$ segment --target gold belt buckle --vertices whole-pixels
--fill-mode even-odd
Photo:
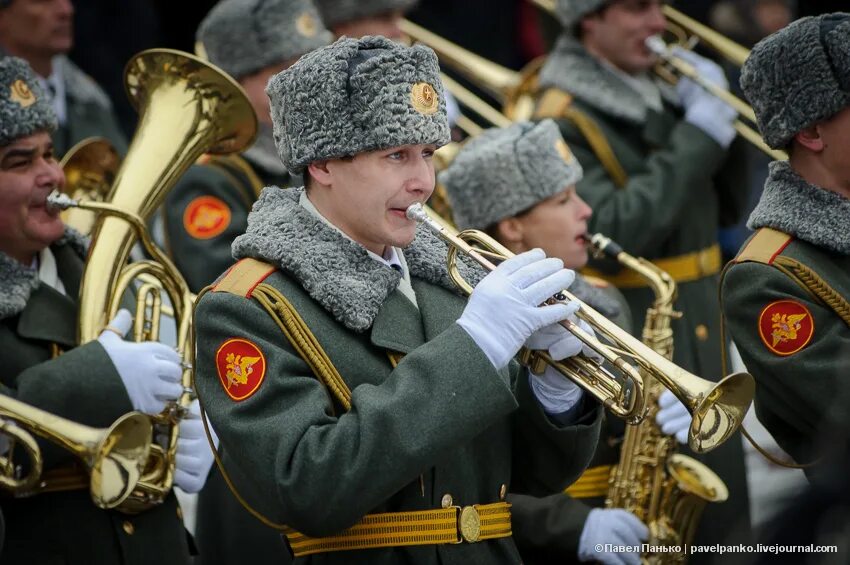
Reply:
[[[458,517],[458,529],[464,542],[470,543],[474,543],[480,540],[480,516],[478,510],[473,506],[466,506],[464,507],[455,507],[459,510]]]

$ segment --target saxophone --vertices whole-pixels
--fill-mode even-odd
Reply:
[[[662,433],[655,420],[658,409],[657,400],[665,387],[649,375],[644,375],[647,416],[641,423],[626,427],[620,458],[609,479],[609,488],[605,506],[609,508],[622,508],[633,513],[646,524],[650,531],[648,546],[650,551],[642,554],[642,562],[648,564],[685,563],[687,559],[686,547],[692,540],[703,509],[708,502],[722,502],[728,498],[728,488],[716,474],[697,460],[677,452],[677,440]],[[606,256],[617,260],[619,264],[636,272],[647,281],[655,296],[653,304],[647,311],[642,337],[644,343],[666,359],[673,359],[673,333],[670,320],[682,316],[673,307],[677,294],[676,284],[669,274],[647,260],[629,255],[610,239],[600,234],[589,237],[589,245],[595,257]],[[652,552],[661,547],[678,551]]]

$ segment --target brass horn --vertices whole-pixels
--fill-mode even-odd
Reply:
[[[729,438],[740,425],[752,401],[755,387],[753,378],[748,373],[737,373],[726,377],[717,383],[709,382],[690,373],[666,359],[565,290],[548,301],[578,301],[580,305],[577,315],[613,346],[604,344],[568,319],[560,323],[623,375],[629,387],[594,360],[581,355],[556,363],[544,352],[533,353],[585,389],[616,415],[631,424],[639,423],[645,414],[644,378],[654,378],[673,392],[693,415],[688,444],[694,451],[702,453],[712,450]],[[431,214],[419,203],[407,208],[407,217],[425,225],[449,244],[448,268],[452,281],[469,294],[473,288],[462,278],[457,267],[457,254],[460,250],[489,271],[495,268],[494,262],[514,256],[511,252],[481,231],[467,230],[457,233]]]
[[[123,295],[136,278],[154,278],[158,282],[143,284],[138,293],[135,335],[136,339],[158,339],[161,292],[166,292],[172,306],[177,327],[177,347],[185,362],[182,382],[185,391],[180,398],[155,419],[155,423],[166,428],[166,446],[153,445],[148,467],[134,492],[120,508],[126,512],[135,512],[162,501],[170,492],[173,480],[179,421],[193,397],[191,367],[194,353],[191,347],[191,312],[193,299],[185,280],[167,256],[154,245],[147,231],[146,221],[157,208],[176,181],[202,153],[224,154],[242,151],[253,141],[257,128],[256,116],[242,88],[223,71],[193,55],[170,49],[151,49],[137,54],[128,62],[125,72],[125,84],[129,98],[140,113],[139,126],[105,202],[84,202],[55,193],[48,198],[51,205],[63,209],[74,206],[99,212],[81,285],[79,310],[78,337],[81,344],[95,339],[119,309]],[[137,238],[153,259],[126,264],[131,249]]]
[[[121,163],[121,159],[113,145],[103,137],[91,137],[80,141],[67,152],[60,163],[65,175],[64,193],[77,200],[104,201],[113,184]],[[86,236],[91,233],[96,217],[92,212],[76,208],[63,211],[61,215],[63,222]]]
[[[147,461],[152,441],[152,427],[149,417],[137,412],[130,412],[120,417],[108,428],[94,428],[68,420],[7,396],[0,394],[0,417],[14,421],[17,425],[4,422],[0,428],[0,433],[10,437],[14,443],[20,442],[30,458],[30,469],[24,477],[16,476],[18,466],[12,460],[14,448],[5,456],[0,457],[0,486],[18,496],[27,496],[40,479],[43,464],[40,449],[30,431],[60,446],[81,460],[90,476],[90,494],[94,504],[100,508],[109,509],[118,507],[129,497],[138,484]]]

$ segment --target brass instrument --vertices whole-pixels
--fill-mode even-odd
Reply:
[[[74,207],[100,212],[94,231],[80,289],[78,337],[80,344],[94,340],[118,310],[124,294],[136,278],[156,278],[156,283],[146,282],[139,287],[134,333],[136,339],[157,339],[163,290],[168,294],[177,327],[177,347],[185,362],[182,381],[184,392],[178,400],[154,419],[154,423],[165,428],[167,439],[164,446],[154,443],[144,475],[120,509],[127,512],[137,512],[162,501],[170,492],[173,481],[179,421],[193,397],[191,370],[193,355],[191,333],[192,296],[185,281],[171,261],[151,241],[145,223],[177,180],[202,153],[225,154],[243,150],[253,141],[257,127],[256,116],[244,92],[234,80],[212,65],[192,55],[171,49],[153,49],[142,52],[130,60],[125,71],[127,94],[140,113],[140,124],[105,202],[81,201],[54,193],[47,199],[51,205],[62,209]],[[153,259],[125,264],[137,237]]]
[[[719,87],[701,76],[690,63],[675,55],[663,39],[657,37],[647,39],[647,47],[657,55],[666,64],[655,67],[659,77],[669,82],[676,82],[678,76],[685,76],[731,106],[750,123],[737,119],[733,126],[739,135],[775,160],[784,160],[788,158],[784,151],[771,149],[763,140],[756,127],[749,124],[755,124],[756,120],[751,106],[728,90]],[[668,5],[663,5],[662,10],[667,22],[667,32],[673,36],[679,47],[688,50],[692,49],[699,42],[713,50],[736,67],[741,67],[749,54],[748,49]],[[551,14],[555,15],[555,0],[529,0],[535,5]]]
[[[706,452],[725,442],[741,424],[754,396],[754,380],[748,373],[737,373],[726,377],[717,383],[709,382],[686,371],[652,350],[565,290],[548,301],[578,301],[580,305],[577,316],[592,326],[596,332],[613,345],[605,345],[569,320],[560,323],[623,375],[626,384],[602,367],[599,361],[581,355],[556,363],[544,352],[533,353],[584,388],[614,414],[632,424],[641,421],[645,415],[644,375],[650,376],[672,391],[693,415],[689,434],[689,444],[695,452]],[[407,217],[425,225],[449,244],[448,268],[452,281],[469,294],[473,289],[459,274],[456,254],[461,251],[488,270],[496,268],[492,262],[512,257],[512,253],[482,232],[469,230],[458,233],[428,212],[420,203],[407,208]]]
[[[728,498],[728,489],[721,479],[709,468],[697,460],[677,452],[677,440],[662,433],[654,418],[659,410],[657,402],[665,387],[649,374],[644,374],[648,408],[647,417],[643,422],[626,428],[619,461],[612,472],[605,504],[607,508],[623,508],[633,513],[647,525],[650,531],[650,537],[647,543],[651,546],[684,547],[691,542],[705,505],[710,502],[722,502]],[[647,260],[629,255],[610,239],[600,234],[596,234],[589,238],[588,243],[595,257],[606,256],[615,259],[623,266],[633,270],[646,280],[654,292],[655,300],[647,312],[642,337],[644,343],[663,358],[671,361],[673,353],[673,333],[670,322],[681,315],[672,308],[677,294],[676,283],[668,274]],[[654,564],[669,563],[685,563],[688,554],[660,554],[642,553],[642,562]]]
[[[121,160],[113,145],[106,138],[92,137],[80,141],[67,152],[60,163],[65,175],[65,185],[63,191],[74,199],[101,201],[105,199],[115,179]],[[91,233],[96,218],[93,213],[78,209],[69,209],[61,213],[63,223],[86,235]]]
[[[10,437],[12,446],[7,455],[0,457],[0,487],[18,496],[27,496],[41,479],[42,465],[41,451],[30,431],[68,450],[82,461],[90,476],[90,493],[93,503],[100,508],[109,509],[120,506],[132,493],[141,477],[150,451],[152,439],[152,426],[148,417],[138,412],[130,412],[120,417],[108,428],[99,429],[83,425],[55,415],[5,395],[0,395],[0,417],[17,422],[22,428],[5,421],[0,426],[0,434]],[[30,470],[22,477],[17,476],[18,465],[12,461],[15,443],[21,443],[30,460]]]

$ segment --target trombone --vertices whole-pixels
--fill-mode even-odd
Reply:
[[[644,377],[656,379],[673,393],[688,409],[692,415],[688,444],[695,452],[702,453],[712,450],[728,439],[741,424],[753,398],[755,385],[752,376],[743,372],[730,375],[715,383],[697,377],[663,357],[569,293],[566,289],[548,300],[548,304],[564,301],[578,301],[580,308],[576,315],[589,324],[613,346],[604,344],[568,319],[560,324],[621,373],[627,386],[597,361],[582,354],[557,363],[543,351],[533,353],[598,399],[605,407],[630,424],[640,423],[645,414]],[[425,225],[449,245],[447,261],[450,278],[466,293],[472,293],[472,286],[459,274],[457,253],[461,251],[487,270],[495,269],[494,261],[501,261],[514,255],[483,232],[475,230],[456,232],[420,204],[414,204],[407,208],[407,217]],[[524,361],[535,360],[526,354]]]
[[[679,76],[687,78],[733,107],[746,121],[740,119],[735,121],[734,126],[737,133],[747,141],[775,160],[787,160],[787,152],[770,148],[753,125],[757,122],[751,106],[745,101],[701,76],[691,64],[675,54],[668,44],[660,36],[647,39],[646,46],[665,63],[656,67],[656,75],[669,82],[675,82]],[[682,13],[669,5],[663,5],[662,11],[667,21],[667,31],[676,38],[676,44],[686,50],[692,49],[697,43],[701,43],[714,50],[723,58],[738,67],[742,66],[749,54],[748,49]],[[530,0],[535,5],[551,14],[555,14],[555,0]]]
[[[12,445],[7,455],[0,456],[0,487],[18,496],[27,496],[38,492],[43,464],[41,450],[30,431],[64,448],[81,460],[90,476],[89,490],[93,502],[98,508],[109,509],[118,507],[129,497],[141,479],[152,446],[152,425],[148,417],[138,412],[130,412],[120,417],[108,428],[93,428],[55,415],[5,395],[0,395],[0,417],[14,421],[23,427],[16,426],[5,420],[0,426],[0,433],[9,437]],[[30,468],[26,475],[18,476],[19,466],[13,462],[14,445],[20,443],[30,460]]]

